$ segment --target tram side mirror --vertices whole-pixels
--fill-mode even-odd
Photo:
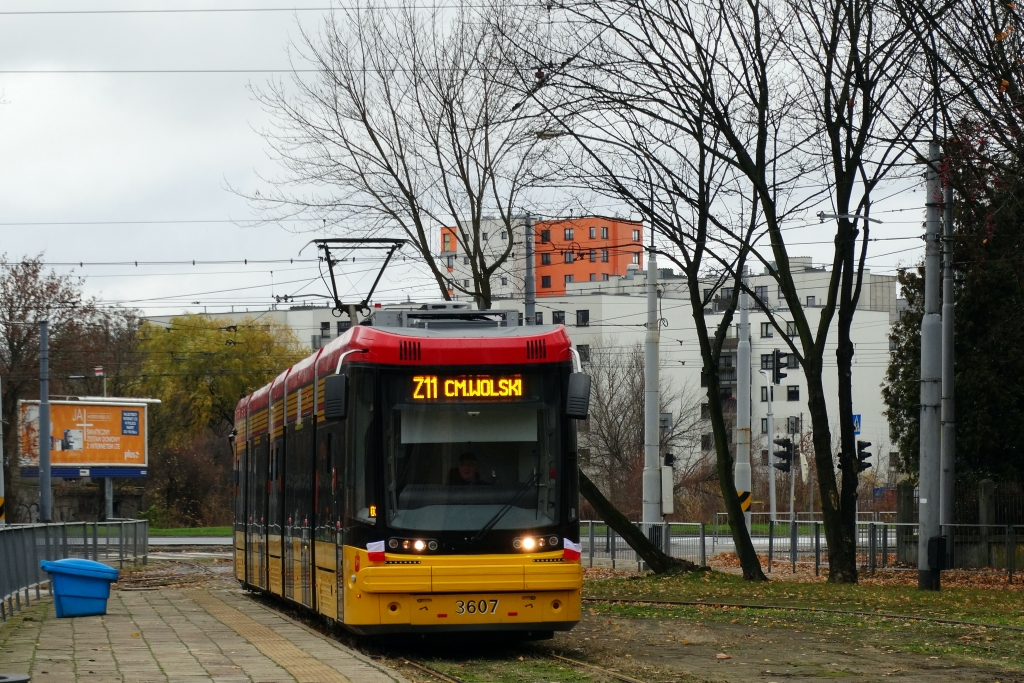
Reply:
[[[333,420],[345,419],[347,414],[347,375],[343,374],[330,375],[325,378],[324,393],[324,419]]]
[[[588,418],[591,387],[591,378],[588,374],[576,372],[570,374],[569,378],[566,408],[566,414],[569,418],[583,420]]]

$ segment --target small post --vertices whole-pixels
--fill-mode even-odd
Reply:
[[[45,523],[52,522],[51,454],[51,435],[49,389],[49,366],[48,321],[39,321],[40,349],[40,399],[38,416],[39,436],[39,460],[38,464],[39,484],[39,521]]]
[[[40,588],[40,572],[41,572],[39,559],[38,540],[35,526],[33,526],[31,536],[32,549],[31,558],[32,565],[36,580],[35,585],[36,598],[37,600],[41,599]]]
[[[590,520],[588,523],[588,556],[589,566],[593,568],[594,554],[594,521]]]
[[[814,521],[814,541],[815,563],[815,576],[819,576],[820,572],[821,559],[820,536],[820,521]]]
[[[608,535],[610,546],[610,555],[611,559],[612,569],[616,568],[615,561],[616,563],[616,544],[615,533],[607,526],[609,535]]]
[[[882,529],[882,560],[881,565],[883,568],[887,568],[888,554],[888,524],[883,522]]]
[[[1013,524],[1007,525],[1006,558],[1006,562],[1008,573],[1008,582],[1012,585],[1015,566],[1016,543]]]
[[[768,554],[768,573],[772,573],[773,551],[774,529],[775,520],[771,519],[769,521]]]
[[[869,572],[874,573],[876,569],[876,526],[874,522],[869,522],[868,527],[869,536],[868,543],[868,554]]]
[[[792,573],[796,574],[796,569],[798,549],[798,526],[795,519],[791,518],[790,525],[790,554]]]
[[[93,531],[92,535],[93,537],[93,560],[98,562],[98,522],[94,522],[92,527]]]
[[[119,567],[123,569],[124,557],[124,524],[123,520],[118,522],[119,534],[119,547],[118,551]]]
[[[149,519],[142,521],[143,527],[143,558],[142,563],[145,567],[148,563],[148,549],[149,527]]]
[[[701,522],[700,525],[700,548],[699,552],[700,564],[702,566],[707,566],[706,553],[706,536],[705,523]]]

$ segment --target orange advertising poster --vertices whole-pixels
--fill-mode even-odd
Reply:
[[[50,421],[51,465],[57,467],[148,467],[146,408],[145,403],[89,403],[82,401],[56,401],[50,403]],[[39,467],[39,401],[19,401],[20,467]]]

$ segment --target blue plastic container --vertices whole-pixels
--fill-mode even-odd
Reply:
[[[40,565],[42,569],[50,574],[52,581],[52,591],[54,598],[57,618],[102,615],[106,614],[111,582],[117,581],[120,572],[101,563],[88,560],[69,558],[55,561],[42,561]]]

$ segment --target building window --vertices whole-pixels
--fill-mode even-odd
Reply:
[[[777,286],[777,299],[781,301],[784,299],[784,295],[782,287],[781,286]]]
[[[589,310],[576,310],[576,327],[589,327]]]
[[[446,231],[443,235],[443,244],[442,251],[456,251],[455,247],[455,243],[454,234]]]
[[[800,420],[800,416],[791,416],[787,418],[787,434],[799,434],[801,430]],[[797,445],[796,451],[800,450],[798,445]]]
[[[765,322],[760,323],[760,338],[769,338],[773,337],[773,329],[771,323]]]
[[[701,434],[701,448],[706,451],[712,449],[713,445],[713,434]]]
[[[574,278],[572,274],[568,274],[564,276],[564,283],[567,284],[574,282]]]
[[[609,235],[609,229],[606,227],[602,227],[601,230],[601,238],[604,239],[608,239]]]
[[[761,453],[761,465],[766,466],[769,464],[768,459],[768,450],[762,448]]]
[[[447,259],[447,267],[450,269],[454,267],[455,256],[448,256]]]
[[[792,321],[788,321],[786,324],[786,336],[791,338],[798,336],[798,332],[796,324]]]
[[[768,302],[768,286],[755,286],[754,290],[755,296],[760,302],[767,304]]]
[[[592,248],[589,252],[589,258],[590,262],[596,262],[597,258],[597,251],[593,249]]]
[[[590,359],[590,345],[586,344],[578,344],[576,348],[580,358],[580,363],[589,363]]]
[[[470,263],[470,257],[466,256],[465,258],[464,256],[464,265],[469,265]]]
[[[768,419],[766,418],[762,418],[761,421],[761,433],[763,434],[767,434],[768,432]]]
[[[552,311],[552,325],[565,325],[565,311]]]
[[[800,387],[797,385],[791,385],[787,387],[787,401],[800,401]]]
[[[468,279],[464,279],[463,281],[463,285],[465,289],[469,289],[470,287],[470,280]]]
[[[550,253],[543,253],[545,254],[541,254],[541,265],[550,265],[551,263]]]
[[[787,368],[799,368],[799,363],[797,355],[793,353],[787,353]]]
[[[706,371],[702,368],[700,379],[701,383],[701,387],[708,387],[708,380]]]
[[[489,233],[485,232],[483,232],[482,235],[482,241],[486,241],[485,242],[488,240]]]
[[[898,348],[898,343],[895,337],[889,337],[889,351],[896,351]]]
[[[719,358],[719,368],[731,368],[733,365],[733,356],[729,355],[721,355]]]
[[[551,288],[551,276],[546,275],[541,277],[541,288]]]
[[[806,300],[807,302],[807,307],[815,307],[816,305],[816,297],[814,296],[807,296]]]
[[[569,251],[567,251],[564,255],[564,259],[565,263],[573,263],[574,261],[574,256],[573,252]]]
[[[637,242],[641,241],[640,240],[640,230],[636,229],[635,229],[633,230],[632,231],[632,241]]]
[[[774,368],[774,354],[761,354],[761,362],[760,369],[765,370],[769,370]]]
[[[508,231],[503,229],[501,232],[501,237],[502,241],[507,241],[508,237]]]
[[[330,321],[326,322],[320,322],[320,334],[321,338],[325,338],[325,339],[330,337]]]
[[[702,403],[700,407],[700,415],[701,419],[710,419],[710,411],[708,403]]]
[[[338,336],[342,335],[346,331],[351,328],[351,321],[345,320],[347,321],[336,321],[336,331]]]
[[[507,286],[508,282],[508,278],[506,277],[502,277],[501,279],[501,283],[503,286]]]
[[[640,262],[640,256],[639,252],[637,252],[632,254],[632,263],[635,264],[639,264]]]
[[[602,281],[608,281],[610,276],[609,275],[608,273],[602,273]]]
[[[592,226],[589,230],[589,238],[592,239],[596,239],[597,232],[597,228]]]
[[[551,241],[550,234],[550,230],[541,230],[541,243],[548,243]]]
[[[601,255],[601,261],[606,263],[609,262],[609,251],[607,250],[602,250]]]
[[[564,238],[566,241],[570,241],[574,239],[574,228],[565,228],[564,231]]]
[[[769,386],[761,386],[760,389],[760,402],[767,402],[768,400],[769,390],[768,392]]]
[[[593,282],[597,281],[597,274],[595,273],[590,273],[589,278],[590,281]]]
[[[543,319],[543,311],[539,311],[535,313],[535,324],[538,325],[542,325],[544,324]]]

